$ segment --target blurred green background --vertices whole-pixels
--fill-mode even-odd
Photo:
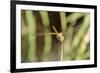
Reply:
[[[62,12],[44,11],[39,11],[25,10],[21,10],[21,61],[22,63],[31,62],[38,62],[55,61],[61,61],[61,49],[63,49],[63,56],[62,54],[63,61],[74,60],[86,60],[90,59],[90,29],[89,31],[90,25],[90,15],[89,13],[75,12]],[[64,41],[62,44],[58,39],[57,41],[56,35],[50,35],[49,33],[55,32],[53,31],[52,24],[60,34],[60,32],[63,32],[64,40]],[[40,33],[46,33],[42,35],[37,34]],[[63,48],[61,47],[63,44]]]

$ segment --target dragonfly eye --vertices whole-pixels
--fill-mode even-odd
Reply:
[[[64,38],[62,34],[60,32],[57,36],[57,39],[61,42],[63,42]]]

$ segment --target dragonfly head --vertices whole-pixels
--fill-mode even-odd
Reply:
[[[63,37],[62,33],[58,33],[57,35],[57,39],[61,42],[65,41],[64,40],[64,35]]]

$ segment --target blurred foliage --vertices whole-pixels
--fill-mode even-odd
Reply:
[[[36,11],[26,10],[22,10],[21,13],[21,29],[22,27],[21,36],[21,62],[35,62],[52,61],[60,61],[61,55],[61,49],[63,49],[63,56],[62,54],[63,61],[72,60],[86,60],[90,59],[90,39],[89,35],[90,33],[89,29],[90,23],[90,15],[89,13],[75,12],[61,12],[43,11]],[[52,25],[54,25],[58,32],[63,32],[64,40],[64,41],[62,44],[61,42],[57,40],[56,35],[52,35],[48,34],[54,32],[53,28],[52,30]],[[46,33],[43,35],[39,35],[38,37],[38,33]],[[63,45],[63,48],[60,47]]]

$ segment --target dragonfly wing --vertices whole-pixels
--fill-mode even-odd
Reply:
[[[33,36],[40,36],[51,35],[57,35],[57,33],[53,32],[55,33],[34,33]]]

